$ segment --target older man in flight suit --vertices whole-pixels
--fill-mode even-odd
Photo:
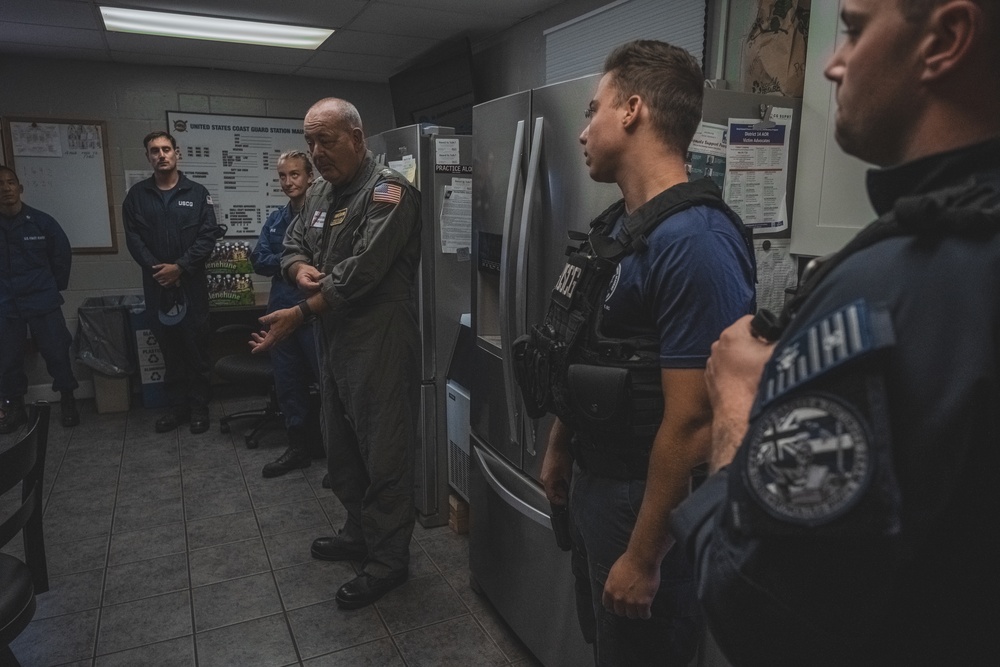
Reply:
[[[312,556],[325,560],[364,560],[363,573],[340,588],[335,599],[341,607],[351,609],[368,605],[407,579],[410,541],[415,515],[413,500],[413,451],[419,399],[419,336],[415,297],[416,273],[420,257],[419,193],[401,174],[378,165],[366,147],[361,119],[355,107],[342,99],[328,98],[315,103],[304,119],[304,133],[314,164],[324,179],[312,184],[301,213],[288,228],[282,260],[283,274],[309,296],[296,307],[280,310],[260,318],[269,331],[253,337],[255,350],[263,350],[287,336],[310,317],[317,316],[320,322],[323,425],[332,488],[349,513],[340,534],[313,541]]]

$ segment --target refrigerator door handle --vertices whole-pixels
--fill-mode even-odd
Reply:
[[[539,175],[539,166],[543,139],[544,117],[539,116],[535,120],[534,131],[526,178],[525,191],[519,235],[515,281],[515,302],[516,324],[519,328],[516,332],[518,336],[524,334],[527,318],[526,308],[527,294],[527,268],[528,240],[530,236],[531,215],[535,188]],[[532,456],[536,456],[535,441],[534,437],[525,437],[527,452]]]
[[[504,485],[493,469],[494,466],[505,467],[503,463],[485,453],[480,447],[473,447],[479,468],[483,473],[485,479],[494,492],[512,508],[527,518],[541,525],[547,529],[552,530],[550,516],[536,508],[518,496]],[[511,470],[510,475],[518,474]]]
[[[499,308],[501,323],[501,347],[504,388],[508,410],[509,429],[508,433],[511,441],[516,444],[519,435],[520,401],[517,395],[512,360],[512,349],[514,340],[518,335],[516,326],[511,315],[510,275],[513,255],[511,247],[514,241],[514,211],[516,187],[520,176],[521,158],[523,154],[525,121],[520,119],[517,124],[505,203],[501,252]]]

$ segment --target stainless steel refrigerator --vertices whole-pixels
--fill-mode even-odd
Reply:
[[[550,524],[549,507],[538,479],[553,418],[531,419],[525,415],[511,365],[511,343],[532,324],[543,321],[552,287],[564,265],[569,230],[586,232],[592,219],[621,196],[616,185],[594,183],[589,177],[578,138],[586,123],[584,113],[596,90],[599,74],[523,92],[475,106],[473,112],[473,256],[472,326],[475,337],[475,372],[470,389],[470,414],[473,464],[470,471],[470,566],[473,580],[525,644],[548,667],[592,664],[592,654],[578,627],[569,554],[558,550]],[[714,90],[705,90],[704,120],[724,124],[728,118],[756,118],[764,105],[793,107],[795,114],[791,132],[789,173],[794,174],[799,104],[797,100]]]
[[[510,362],[510,344],[532,323],[543,320],[551,290],[564,263],[568,229],[587,231],[590,220],[620,196],[616,186],[596,183],[589,178],[578,137],[587,122],[584,116],[600,76],[590,76],[505,97],[473,107],[473,253],[475,260],[472,323],[476,341],[474,378],[470,387],[473,464],[470,473],[470,565],[473,579],[524,643],[547,667],[584,665],[592,662],[592,653],[579,631],[568,553],[558,550],[550,524],[549,508],[538,480],[552,418],[533,420],[524,415]]]
[[[422,223],[422,254],[418,278],[418,308],[421,337],[421,374],[419,442],[415,457],[415,502],[420,524],[429,527],[448,523],[448,493],[446,395],[446,374],[458,334],[461,315],[470,310],[471,236],[471,136],[455,135],[452,128],[413,125],[387,131],[366,139],[377,160],[402,172],[421,191]]]

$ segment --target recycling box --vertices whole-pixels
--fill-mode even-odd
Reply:
[[[111,377],[95,371],[92,376],[95,390],[95,405],[97,413],[102,414],[110,413],[127,412],[130,406],[129,377]]]
[[[138,365],[138,374],[140,382],[143,406],[147,408],[159,408],[166,407],[168,402],[164,382],[165,366],[162,353],[151,327],[149,317],[153,317],[151,309],[130,311],[130,321],[135,340]]]

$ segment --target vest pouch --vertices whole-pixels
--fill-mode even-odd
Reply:
[[[568,366],[567,379],[567,387],[573,415],[581,425],[604,431],[626,427],[628,425],[632,399],[632,387],[631,374],[627,368],[581,364],[572,364]]]
[[[538,419],[547,413],[551,398],[548,356],[543,349],[538,347],[536,334],[533,332],[522,336],[515,340],[512,347],[512,359],[515,378],[521,392],[526,414],[532,419]]]

